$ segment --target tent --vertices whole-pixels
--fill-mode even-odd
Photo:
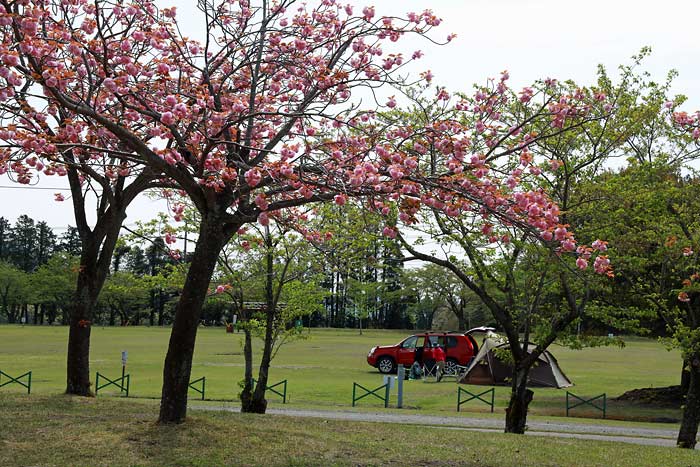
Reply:
[[[463,384],[486,385],[501,385],[508,384],[512,375],[512,366],[500,360],[497,356],[497,349],[508,350],[508,343],[486,338],[483,343],[477,355],[468,366],[459,382]],[[573,385],[560,368],[557,361],[550,352],[544,351],[530,370],[528,385],[536,387],[548,387],[565,388]],[[534,350],[535,345],[530,343],[527,348],[530,353]]]

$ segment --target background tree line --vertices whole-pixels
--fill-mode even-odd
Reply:
[[[323,292],[318,298],[320,306],[302,318],[306,327],[343,327],[358,328],[431,329],[435,315],[440,309],[445,314],[454,314],[455,327],[461,329],[486,323],[488,317],[468,293],[448,275],[429,265],[419,268],[405,268],[397,242],[381,237],[381,219],[366,216],[345,216],[339,207],[327,206],[318,227],[334,233],[333,238],[320,244],[300,243],[296,254],[307,256],[307,266],[298,279],[305,283],[314,282]],[[13,223],[0,216],[0,322],[36,324],[67,324],[69,309],[76,278],[81,246],[77,229],[70,226],[54,231],[47,223],[22,215]],[[145,241],[132,235],[125,235],[119,240],[112,257],[110,273],[95,310],[95,323],[101,325],[169,325],[172,321],[172,315],[187,265],[187,258],[174,261],[164,240],[158,237]],[[242,315],[236,304],[212,296],[206,303],[202,319],[205,323],[220,325]],[[245,301],[262,300],[262,286],[249,279],[241,283],[246,286]],[[222,263],[217,276],[221,282],[231,275]],[[256,271],[256,265],[237,263],[236,267],[243,271]],[[263,261],[250,255],[245,261]]]

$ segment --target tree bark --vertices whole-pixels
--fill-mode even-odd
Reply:
[[[687,394],[689,389],[690,383],[690,370],[689,372],[690,362],[687,360],[683,360],[681,373],[680,384],[681,387],[680,390],[682,394]]]
[[[265,307],[266,317],[266,325],[263,350],[259,370],[258,379],[250,402],[248,403],[247,412],[264,414],[266,412],[267,404],[265,397],[272,353],[273,339],[273,330],[276,314],[276,305],[273,292],[274,262],[272,249],[273,247],[268,229],[266,227],[266,245],[267,249],[266,258],[266,303]]]
[[[529,405],[533,398],[534,392],[527,388],[527,381],[529,373],[529,367],[522,367],[516,363],[513,373],[512,390],[509,405],[506,411],[506,420],[505,433],[525,434],[527,415]]]
[[[252,402],[253,398],[252,363],[252,338],[250,329],[246,326],[244,329],[244,354],[245,366],[243,388],[240,395],[241,401],[241,412],[248,413],[255,413]]]
[[[697,442],[697,434],[700,423],[700,356],[696,355],[690,362],[688,366],[688,390],[683,407],[683,416],[677,440],[677,446],[681,448],[694,449]]]
[[[196,246],[181,295],[177,305],[163,372],[163,384],[159,419],[159,423],[181,423],[185,420],[187,408],[187,395],[190,378],[192,361],[197,330],[204,302],[219,253],[232,234],[224,234],[224,227],[218,218],[212,216],[202,220]]]
[[[66,393],[83,396],[91,396],[89,370],[89,359],[92,309],[96,302],[96,296],[92,292],[92,287],[88,284],[91,277],[85,277],[92,273],[92,268],[85,268],[79,273],[77,289],[70,314],[67,362],[67,382]]]
[[[100,230],[81,232],[82,251],[75,294],[68,318],[69,330],[67,361],[67,381],[66,394],[85,396],[91,396],[89,373],[90,330],[92,325],[93,311],[97,303],[97,299],[109,272],[110,262],[122,223],[126,216],[124,210],[110,214],[110,218],[103,221],[105,223]]]

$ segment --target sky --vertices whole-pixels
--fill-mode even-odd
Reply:
[[[604,64],[612,77],[618,65],[631,63],[630,57],[649,45],[653,51],[642,67],[657,81],[663,81],[669,70],[676,69],[679,73],[672,92],[688,96],[686,110],[700,109],[700,42],[697,38],[697,19],[700,15],[700,2],[688,0],[668,0],[664,2],[641,0],[596,0],[576,1],[554,0],[376,0],[344,0],[361,11],[362,6],[374,4],[378,14],[401,16],[407,12],[430,8],[445,21],[432,34],[441,41],[453,32],[458,36],[447,46],[435,46],[418,38],[410,38],[404,42],[406,56],[418,48],[426,54],[410,71],[416,73],[429,69],[433,72],[435,84],[445,85],[450,91],[469,91],[473,83],[484,83],[488,77],[496,77],[504,70],[509,70],[511,87],[518,88],[542,78],[572,79],[584,85],[591,85],[595,79],[597,64]],[[13,222],[21,214],[45,221],[52,227],[61,229],[74,224],[70,201],[54,202],[54,193],[67,185],[58,177],[44,178],[36,187],[20,187],[3,176],[0,180],[0,215]],[[160,0],[159,6],[177,6],[178,18],[185,33],[196,39],[201,29],[201,22],[192,0]],[[139,220],[147,220],[166,207],[161,203],[142,197],[131,206],[125,225],[132,226]]]

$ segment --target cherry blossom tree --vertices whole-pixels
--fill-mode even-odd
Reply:
[[[664,182],[672,185],[672,196],[668,196],[665,207],[672,221],[677,227],[677,234],[667,238],[664,245],[674,253],[673,263],[683,277],[681,283],[676,285],[678,314],[671,316],[669,327],[672,332],[676,345],[681,349],[684,360],[684,371],[687,376],[687,392],[683,406],[683,416],[676,444],[682,448],[694,449],[697,443],[697,434],[700,423],[700,242],[700,221],[696,205],[699,180],[697,170],[685,166],[685,176],[667,177]],[[669,101],[666,105],[670,112],[673,125],[679,132],[673,140],[677,146],[684,149],[683,153],[690,161],[698,161],[697,156],[700,149],[700,110],[691,115],[677,108],[682,101],[677,102]]]
[[[199,316],[220,251],[246,223],[268,224],[271,217],[286,219],[291,209],[311,202],[330,201],[342,206],[350,196],[366,199],[367,207],[386,214],[397,212],[402,222],[413,221],[422,205],[451,217],[472,215],[485,220],[483,233],[491,238],[491,225],[520,226],[559,244],[564,253],[577,249],[572,233],[558,223],[558,210],[543,191],[519,186],[542,171],[526,148],[546,135],[554,136],[599,115],[605,99],[586,94],[564,95],[525,88],[519,96],[508,90],[506,73],[472,99],[454,100],[441,88],[435,97],[437,105],[453,108],[453,117],[427,122],[378,121],[376,108],[395,109],[401,99],[384,95],[387,85],[402,86],[402,67],[423,55],[419,50],[404,56],[395,45],[408,33],[425,36],[441,21],[430,11],[407,14],[405,18],[378,17],[371,6],[356,12],[334,0],[321,0],[310,5],[292,0],[199,0],[204,39],[199,43],[180,34],[175,8],[159,8],[150,0],[89,2],[85,0],[1,0],[0,15],[2,36],[0,100],[6,104],[6,117],[17,120],[0,134],[7,147],[0,155],[0,168],[12,171],[21,182],[29,179],[39,158],[57,172],[67,159],[75,165],[77,182],[96,159],[116,160],[111,171],[104,170],[106,182],[123,177],[141,188],[153,176],[165,188],[176,220],[182,217],[181,195],[194,205],[200,216],[196,246],[177,308],[164,367],[160,422],[183,422]],[[322,233],[304,229],[304,218],[294,220],[306,237],[316,240]],[[516,114],[502,111],[515,101],[521,103]],[[398,229],[387,225],[383,234],[395,238]],[[595,263],[597,271],[606,272],[604,257]],[[421,78],[429,82],[433,76],[425,71]]]
[[[78,53],[78,37],[72,38],[71,27],[83,38],[96,28],[94,20],[81,25],[82,16],[73,14],[78,8],[77,2],[1,2],[0,6],[2,43],[0,74],[3,83],[0,92],[0,173],[7,173],[19,183],[28,184],[41,177],[58,176],[67,178],[81,247],[79,272],[70,314],[67,368],[67,394],[90,395],[89,353],[92,312],[109,270],[110,261],[127,208],[139,193],[153,186],[154,173],[150,168],[137,166],[131,161],[133,153],[113,135],[99,128],[54,98],[50,89],[54,87],[75,102],[90,102],[97,108],[106,105],[100,93],[101,79],[94,75],[97,63],[86,48]],[[102,21],[101,34],[115,34],[116,23]],[[105,107],[105,114],[116,119],[120,118],[122,109]],[[92,211],[97,216],[93,226],[88,220]],[[55,196],[57,202],[64,201],[64,196],[59,192]],[[59,18],[67,18],[66,24],[58,25]],[[94,201],[94,210],[88,207]]]
[[[200,43],[181,36],[174,8],[159,8],[151,1],[93,3],[81,0],[0,1],[2,99],[7,123],[0,137],[6,144],[0,158],[2,171],[11,171],[21,183],[29,181],[34,172],[67,172],[66,163],[74,168],[78,186],[87,172],[91,180],[102,180],[110,188],[129,179],[143,187],[142,173],[162,175],[161,184],[183,191],[202,216],[197,245],[177,310],[165,366],[160,421],[177,423],[185,418],[187,389],[199,315],[219,251],[244,223],[257,221],[264,224],[280,209],[339,196],[363,195],[374,189],[366,183],[351,185],[347,177],[358,164],[366,161],[377,185],[388,161],[369,159],[377,135],[355,133],[338,140],[331,135],[372,116],[371,112],[360,113],[350,98],[358,87],[372,91],[383,84],[400,82],[398,72],[411,58],[383,51],[382,44],[390,46],[408,32],[424,35],[441,21],[430,11],[409,14],[406,19],[376,17],[372,6],[355,15],[352,7],[326,0],[311,6],[290,0],[262,1],[254,5],[247,1],[199,1],[205,40]],[[92,171],[96,160],[110,165],[101,178]],[[89,319],[80,316],[78,329],[89,329]],[[404,158],[399,156],[391,173],[396,173]]]
[[[386,116],[388,120],[397,119],[423,131],[414,133],[408,150],[423,154],[421,171],[426,174],[453,174],[434,187],[421,207],[416,203],[413,212],[400,208],[396,219],[402,233],[411,230],[421,232],[433,242],[431,249],[411,243],[400,233],[399,238],[410,255],[406,260],[416,259],[429,262],[446,269],[476,295],[493,316],[507,338],[514,365],[511,399],[507,411],[505,432],[524,433],[528,407],[534,393],[528,389],[528,375],[539,356],[579,318],[586,303],[587,294],[577,294],[563,273],[593,266],[594,272],[604,275],[612,274],[604,242],[596,240],[589,246],[576,244],[567,219],[558,202],[568,207],[569,198],[559,196],[560,191],[569,192],[562,182],[568,176],[567,183],[586,176],[576,173],[589,165],[598,165],[625,137],[621,131],[616,139],[609,137],[620,128],[612,112],[616,101],[599,88],[588,89],[547,79],[517,92],[507,87],[508,74],[504,73],[500,78],[477,88],[472,96],[455,96],[456,104],[440,98],[445,91],[438,89],[438,99],[426,99],[418,92],[413,95],[414,106],[407,112]],[[460,121],[458,142],[466,142],[467,150],[454,146],[445,151],[441,127]],[[545,306],[545,297],[551,295],[554,282],[561,287],[560,305],[551,309]],[[461,204],[471,193],[481,200],[479,209],[462,209]],[[582,141],[589,137],[600,146],[597,153]],[[461,159],[471,152],[469,172]],[[614,129],[600,136],[607,124]],[[449,182],[460,182],[459,187],[449,186]]]

